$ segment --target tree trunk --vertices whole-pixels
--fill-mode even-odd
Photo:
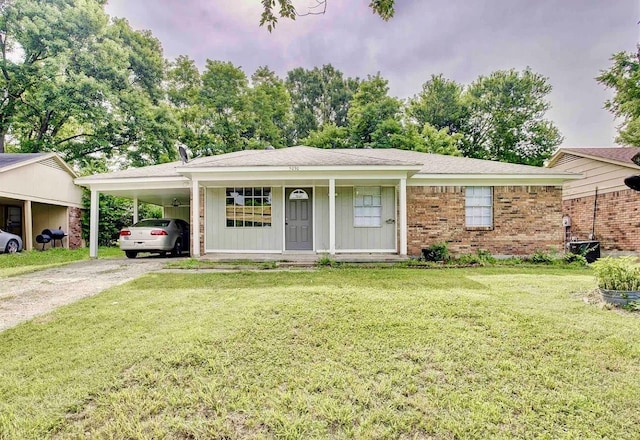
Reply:
[[[5,141],[5,133],[0,133],[0,154],[5,152],[5,147],[4,149]]]

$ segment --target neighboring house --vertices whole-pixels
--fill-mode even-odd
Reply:
[[[640,193],[627,187],[624,182],[625,177],[640,174],[640,168],[631,159],[640,152],[640,147],[613,147],[611,148],[561,148],[550,158],[547,167],[558,171],[580,173],[584,178],[565,182],[563,189],[563,213],[569,216],[571,224],[567,233],[569,239],[586,240],[592,237],[599,241],[603,253],[611,254],[622,253],[635,253],[640,251]]]
[[[45,229],[57,229],[61,227],[68,236],[55,244],[73,248],[81,246],[81,223],[82,189],[74,184],[74,180],[77,176],[71,168],[55,153],[0,153],[0,229],[22,236],[25,249],[42,248],[34,239]],[[52,246],[53,242],[46,246]]]
[[[391,149],[321,149],[299,146],[282,149],[248,150],[195,159],[187,163],[177,162],[79,178],[76,183],[90,188],[92,197],[90,253],[97,256],[98,196],[101,192],[133,199],[163,206],[167,216],[178,216],[190,221],[192,228],[192,256],[214,253],[389,253],[403,255],[419,255],[422,248],[445,241],[454,254],[487,250],[495,255],[527,255],[537,250],[562,249],[563,242],[561,190],[563,182],[580,176],[556,170],[482,160]]]

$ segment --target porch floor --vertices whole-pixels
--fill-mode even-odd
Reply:
[[[375,253],[350,253],[330,255],[311,252],[287,252],[281,253],[211,253],[200,256],[199,259],[208,261],[223,262],[251,261],[254,262],[281,262],[305,264],[314,264],[320,259],[326,256],[337,262],[354,263],[394,263],[408,260],[409,256],[402,256],[397,254]]]

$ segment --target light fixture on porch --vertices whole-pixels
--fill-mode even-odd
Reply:
[[[179,208],[180,204],[178,200],[176,199],[178,198],[174,198],[171,204],[172,206],[177,208],[178,206]]]

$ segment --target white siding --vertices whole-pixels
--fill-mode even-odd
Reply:
[[[73,177],[67,172],[59,168],[55,168],[41,163],[34,163],[0,173],[0,196],[22,200],[29,200],[57,205],[81,207],[82,189],[73,183]]]
[[[283,241],[282,229],[283,219],[282,187],[273,187],[271,192],[272,198],[272,225],[268,227],[257,228],[249,227],[226,227],[225,188],[210,188],[206,189],[205,210],[205,247],[207,252],[218,251],[244,251],[248,252],[255,251],[282,251]]]
[[[164,212],[163,216],[167,218],[175,218],[184,220],[188,223],[190,223],[190,208],[182,206],[178,207],[168,206],[163,208]]]
[[[634,174],[638,174],[639,170],[629,167],[609,163],[587,158],[579,157],[570,161],[559,161],[553,168],[569,172],[582,173],[585,178],[566,182],[563,186],[563,200],[595,195],[596,186],[599,193],[605,193],[629,189],[624,183],[624,179],[629,176]]]
[[[354,227],[354,187],[338,187],[336,201],[336,250],[345,250],[361,251],[372,250],[396,251],[395,234],[395,187],[382,187],[382,227]],[[387,220],[393,220],[387,224]]]

